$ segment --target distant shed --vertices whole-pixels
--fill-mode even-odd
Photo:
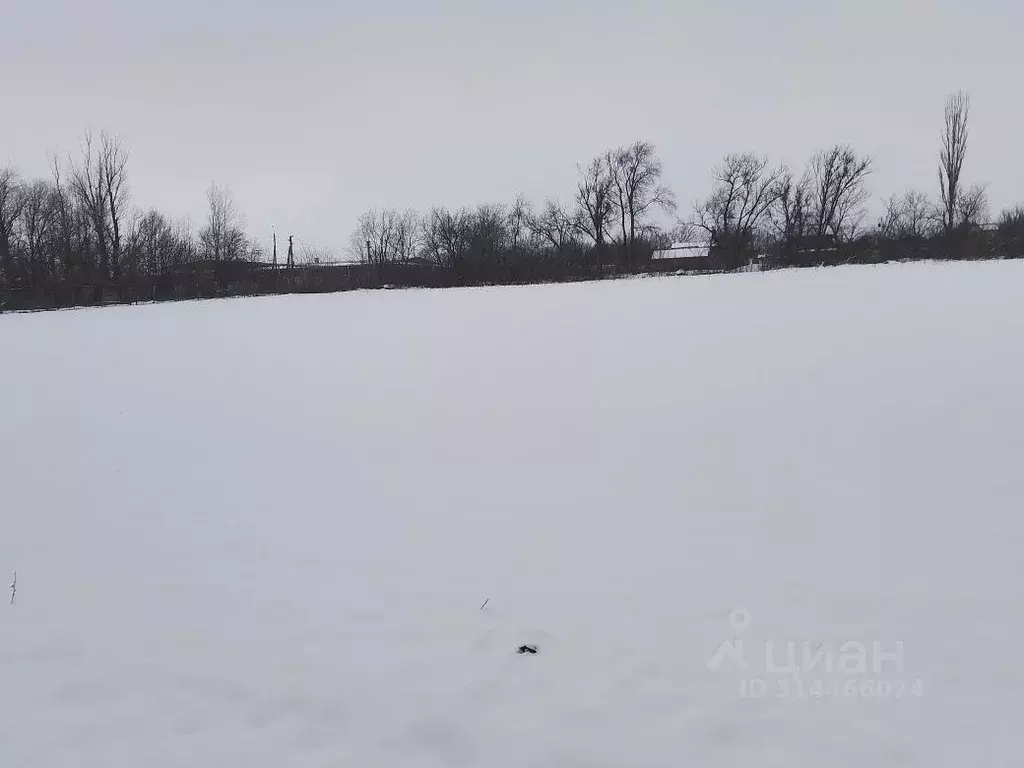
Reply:
[[[654,251],[651,257],[650,267],[653,272],[664,273],[704,273],[716,270],[709,244],[691,242],[675,244],[669,248]]]
[[[673,260],[698,259],[706,260],[710,255],[710,244],[691,242],[685,243],[677,243],[666,249],[655,250],[652,255],[652,260],[664,260],[669,259]]]

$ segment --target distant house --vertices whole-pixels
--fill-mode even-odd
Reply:
[[[715,267],[710,244],[695,242],[683,242],[675,244],[668,248],[654,251],[651,256],[650,269],[655,272],[662,273],[702,273],[713,271]]]
[[[710,245],[705,243],[691,242],[684,242],[674,244],[666,249],[655,250],[652,255],[652,260],[686,260],[690,259],[705,260],[710,256]]]

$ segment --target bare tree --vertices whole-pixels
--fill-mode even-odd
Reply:
[[[577,186],[576,202],[579,210],[578,223],[582,232],[591,239],[598,250],[603,249],[614,207],[613,194],[615,185],[610,154],[595,158],[586,168],[579,169],[581,177]]]
[[[505,206],[500,204],[481,204],[469,216],[470,228],[469,233],[470,249],[468,255],[471,260],[480,265],[492,265],[508,253],[512,240],[508,226],[509,214]]]
[[[987,190],[985,185],[975,184],[959,193],[957,198],[956,213],[956,225],[967,231],[984,225],[987,221],[989,213]]]
[[[401,214],[394,209],[386,209],[382,211],[371,210],[361,215],[357,221],[357,227],[350,240],[350,252],[362,262],[373,265],[381,265],[402,260],[409,252],[415,235],[411,230],[414,224],[410,219],[408,228],[404,228]]]
[[[303,246],[302,255],[298,261],[299,264],[307,266],[314,266],[328,264],[332,263],[336,259],[333,253],[328,247],[321,245],[312,245],[307,247]],[[252,253],[262,256],[262,249],[255,247]]]
[[[110,256],[112,277],[115,282],[120,279],[123,244],[123,232],[129,197],[127,173],[128,150],[119,140],[106,133],[101,133],[99,153],[99,166],[110,228]]]
[[[72,161],[70,183],[73,194],[91,229],[91,234],[95,239],[96,252],[99,258],[99,267],[103,277],[109,277],[110,273],[109,232],[107,198],[105,183],[106,175],[102,167],[101,152],[96,148],[94,138],[91,132],[86,132],[82,142],[80,163],[76,166]]]
[[[1004,257],[1019,257],[1024,254],[1024,205],[1019,204],[1011,208],[1004,210],[999,218],[997,226],[997,236],[1000,249]]]
[[[51,274],[58,280],[58,264],[63,265],[63,277],[67,278],[76,268],[80,269],[82,265],[76,262],[75,235],[80,228],[78,211],[66,185],[62,181],[61,160],[55,155],[51,159],[51,169],[53,177],[53,189],[52,206],[54,214],[52,232],[54,242],[51,247]],[[79,252],[78,259],[82,258]]]
[[[71,189],[91,225],[96,241],[102,274],[116,281],[120,279],[123,240],[129,195],[127,176],[128,150],[119,140],[105,132],[101,133],[98,146],[91,132],[87,132],[83,139],[80,162],[71,166]]]
[[[470,247],[470,214],[463,210],[454,212],[442,207],[432,209],[426,220],[423,232],[425,254],[434,261],[437,266],[445,268],[454,268],[463,262]]]
[[[969,129],[970,98],[965,92],[959,91],[947,98],[944,117],[944,128],[941,141],[939,176],[942,210],[942,223],[946,232],[950,232],[957,226],[960,212],[959,201],[962,189],[961,176],[966,152]]]
[[[365,264],[370,264],[374,263],[373,250],[374,244],[377,240],[377,223],[379,215],[377,211],[371,210],[361,214],[357,220],[357,225],[350,238],[349,252],[352,257]]]
[[[177,265],[176,253],[178,246],[172,226],[163,214],[155,210],[151,210],[137,218],[131,239],[138,256],[134,259],[141,271],[153,275],[161,274],[171,267]]]
[[[694,225],[705,232],[712,245],[728,253],[733,260],[753,244],[754,239],[769,219],[769,215],[780,194],[780,181],[785,178],[787,172],[784,166],[769,172],[767,158],[752,153],[728,154],[714,172],[715,186],[709,198],[695,206]]]
[[[510,246],[513,250],[517,250],[523,245],[527,245],[532,235],[530,223],[534,216],[533,205],[523,194],[519,194],[508,212],[507,223],[510,240]]]
[[[12,168],[0,169],[0,277],[11,280],[13,276],[13,240],[15,224],[19,217],[24,203],[24,192],[22,184],[17,174]]]
[[[930,216],[932,205],[926,193],[920,191],[910,190],[904,195],[903,204],[904,231],[906,236],[922,238],[928,236],[932,231]]]
[[[775,203],[771,212],[771,221],[776,235],[784,244],[789,245],[808,235],[813,217],[811,208],[810,179],[806,174],[797,181],[792,172],[787,169],[779,177],[775,192]]]
[[[999,230],[1012,230],[1024,232],[1024,204],[1018,204],[1010,208],[1004,210],[999,217],[998,226]]]
[[[701,229],[693,221],[679,220],[663,235],[667,240],[662,243],[663,247],[670,247],[674,244],[679,243],[684,243],[686,244],[699,242],[702,236]]]
[[[878,231],[881,236],[892,239],[918,239],[926,237],[932,228],[932,205],[925,193],[914,190],[909,190],[901,197],[893,196],[885,201],[885,210],[878,224]]]
[[[837,145],[815,155],[812,159],[809,170],[812,216],[812,233],[820,237],[829,234],[838,239],[851,237],[863,216],[863,207],[868,197],[865,182],[871,172],[872,160],[868,157],[859,157],[849,145]]]
[[[199,236],[206,258],[219,261],[240,259],[248,255],[249,245],[243,229],[243,219],[236,206],[230,190],[213,183],[207,190],[208,210],[207,225],[202,229]]]
[[[172,229],[175,245],[175,252],[172,258],[172,267],[196,261],[200,255],[200,242],[192,222],[188,217],[181,217],[172,224]]]
[[[34,286],[45,280],[44,271],[49,265],[44,263],[44,255],[50,236],[50,229],[54,218],[55,210],[51,185],[47,181],[38,180],[31,183],[24,188],[22,209],[20,219],[20,226],[28,259],[29,273]]]
[[[533,236],[557,251],[577,244],[577,234],[582,228],[577,216],[567,210],[556,200],[548,199],[539,213],[533,215],[529,218],[528,225]]]
[[[395,241],[396,254],[399,261],[406,263],[419,256],[423,246],[423,225],[420,215],[413,209],[406,209],[396,215],[396,222],[395,226],[396,232]]]
[[[653,144],[646,142],[637,142],[630,146],[619,149],[610,154],[610,169],[615,191],[615,206],[619,214],[623,242],[630,247],[636,240],[638,229],[643,229],[643,220],[652,209],[660,209],[668,213],[676,209],[675,195],[662,181],[663,167]]]

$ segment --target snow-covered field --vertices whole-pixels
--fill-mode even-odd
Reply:
[[[9,768],[423,767],[1008,766],[1024,764],[1019,725],[1024,714],[1024,262],[858,268],[499,289],[349,293],[0,316],[0,576],[18,575],[15,603],[0,592],[0,767]],[[887,657],[903,642],[902,665]]]

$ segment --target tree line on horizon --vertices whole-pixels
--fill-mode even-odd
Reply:
[[[266,251],[244,230],[244,221],[228,189],[213,184],[207,191],[207,219],[197,231],[186,221],[173,221],[159,211],[131,207],[127,145],[109,134],[85,134],[78,157],[52,158],[50,179],[24,180],[12,168],[0,169],[0,304],[15,294],[31,294],[18,305],[91,303],[113,294],[113,301],[205,295],[196,282],[174,278],[206,269],[231,276],[217,281],[221,292],[230,292],[226,282],[242,283],[241,292],[273,292],[411,284],[467,284],[577,279],[650,270],[652,254],[680,242],[703,243],[708,251],[704,272],[741,269],[762,258],[765,265],[794,266],[827,262],[823,252],[838,252],[847,261],[909,257],[982,258],[1024,256],[1024,205],[1004,210],[992,230],[985,185],[965,182],[964,168],[969,136],[970,100],[962,91],[947,98],[939,144],[937,195],[914,189],[885,199],[880,218],[868,221],[869,180],[875,161],[844,143],[816,152],[800,173],[752,152],[728,153],[714,170],[711,192],[682,214],[654,145],[642,141],[605,152],[580,167],[576,187],[568,203],[551,197],[538,207],[521,195],[512,204],[486,204],[454,210],[437,206],[425,213],[391,208],[364,212],[350,238],[349,255],[366,269],[356,281],[278,279],[254,281],[252,273],[267,264]],[[278,266],[275,240],[272,266]]]

